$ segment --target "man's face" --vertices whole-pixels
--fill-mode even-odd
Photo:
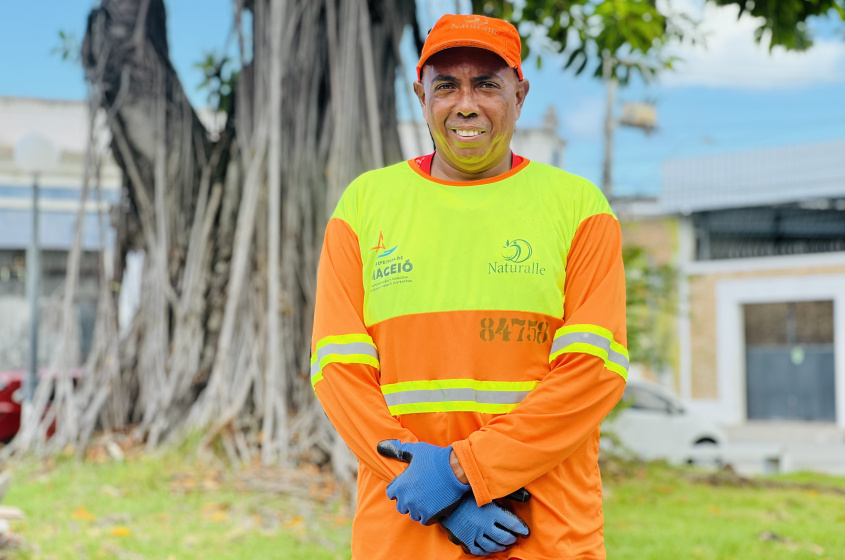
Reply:
[[[438,154],[449,165],[460,172],[474,174],[481,173],[500,164],[509,154],[509,146],[528,88],[527,80],[519,81],[515,71],[495,53],[479,48],[461,47],[445,49],[429,58],[422,69],[421,81],[414,84],[415,91],[419,99]]]

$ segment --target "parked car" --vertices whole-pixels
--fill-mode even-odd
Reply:
[[[680,399],[658,384],[640,380],[629,380],[624,393],[620,410],[604,422],[603,430],[615,434],[624,448],[645,460],[664,459],[674,463],[692,462],[694,447],[699,446],[723,447],[727,441],[725,433],[711,420],[690,410]],[[614,446],[612,442],[607,440],[603,442],[605,448]]]

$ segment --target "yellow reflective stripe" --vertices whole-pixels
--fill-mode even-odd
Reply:
[[[377,369],[380,368],[378,359],[372,356],[361,354],[349,354],[345,355],[333,354],[328,354],[321,359],[319,363],[319,369],[312,375],[311,379],[312,387],[316,385],[319,380],[323,379],[322,371],[326,365],[332,363],[355,364],[364,364],[373,366]]]
[[[623,346],[614,340],[611,340],[611,350],[623,355],[627,359],[629,359],[629,354],[627,349]]]
[[[434,402],[401,404],[388,406],[389,411],[393,416],[398,415],[416,413],[451,412],[462,412],[466,411],[483,413],[488,414],[505,414],[516,408],[517,404],[478,403],[473,401],[453,401],[449,402]]]
[[[503,381],[483,381],[472,379],[446,379],[442,380],[426,380],[402,382],[384,385],[381,388],[384,395],[406,391],[445,389],[473,389],[487,391],[529,391],[534,389],[539,386],[540,382],[536,381],[509,382]]]
[[[574,324],[572,325],[565,325],[559,328],[555,333],[554,338],[556,339],[567,334],[588,332],[599,335],[609,340],[613,341],[613,333],[607,329],[596,325],[588,324]]]
[[[368,343],[375,346],[373,339],[368,334],[360,333],[356,333],[352,334],[327,336],[318,341],[316,345],[314,356],[312,356],[312,363],[320,348],[328,344],[340,344],[360,342],[363,343]]]
[[[557,330],[553,341],[549,359],[550,363],[557,357],[565,353],[585,353],[601,358],[604,362],[607,369],[618,374],[627,380],[629,360],[629,355],[626,348],[614,340],[611,332],[607,329],[594,325],[582,324],[580,325],[567,325]]]
[[[381,389],[390,413],[395,415],[419,413],[469,411],[490,414],[505,414],[512,410],[540,385],[540,381],[484,381],[473,379],[447,379],[443,380],[426,380],[402,382],[384,385]]]
[[[360,364],[370,365],[378,369],[379,365],[377,350],[372,338],[368,334],[362,333],[326,336],[317,342],[315,351],[311,357],[310,363],[311,383],[313,388],[319,380],[323,379],[322,371],[325,366],[331,363]]]

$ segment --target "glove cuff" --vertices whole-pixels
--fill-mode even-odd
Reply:
[[[443,455],[445,458],[445,470],[452,476],[444,476],[448,481],[449,487],[457,492],[465,493],[471,489],[471,485],[460,482],[451,466],[450,456],[453,450],[452,445],[450,445],[446,447],[445,446]]]

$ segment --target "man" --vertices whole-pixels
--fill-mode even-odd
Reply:
[[[510,153],[509,143],[529,88],[520,68],[520,39],[513,25],[490,17],[446,15],[430,31],[419,62],[415,89],[437,150],[433,154],[361,175],[344,193],[328,225],[319,268],[311,369],[313,387],[332,423],[360,461],[357,510],[353,523],[352,547],[354,560],[449,560],[483,555],[500,560],[605,559],[600,475],[598,468],[599,424],[622,396],[627,375],[624,278],[619,225],[601,193],[589,181]],[[498,500],[524,487],[532,496],[527,502]],[[378,454],[379,442],[387,454],[410,461],[410,465]]]

